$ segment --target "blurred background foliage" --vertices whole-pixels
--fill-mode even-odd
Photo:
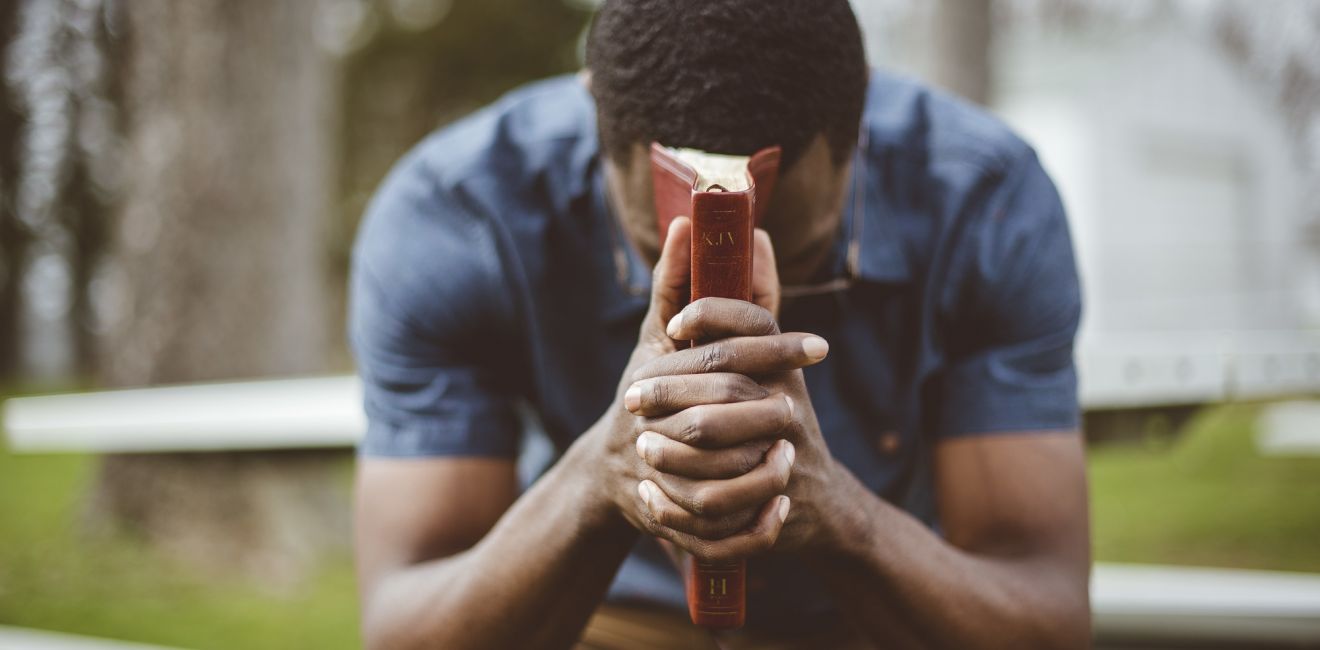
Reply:
[[[399,156],[429,132],[525,82],[578,69],[578,45],[591,8],[572,3],[511,0],[330,0],[279,5],[217,1],[196,3],[39,0],[0,4],[0,68],[7,72],[0,123],[0,395],[205,379],[345,371],[352,367],[344,342],[345,281],[355,228],[372,191]],[[122,456],[16,455],[0,447],[0,623],[195,648],[345,648],[358,646],[356,600],[345,521],[352,452],[301,452]],[[269,468],[317,467],[300,479],[329,496],[294,547],[261,545],[279,532],[258,522],[290,516],[274,510],[268,517],[190,516],[189,508],[244,514],[288,502],[287,477],[273,482]],[[171,541],[181,519],[196,533]],[[197,150],[217,133],[227,135],[208,150]],[[92,167],[103,171],[99,183],[87,182]],[[218,232],[207,224],[226,224],[238,233]]]
[[[336,279],[347,277],[349,253],[357,222],[378,182],[398,157],[433,129],[477,109],[523,82],[578,70],[578,45],[590,14],[588,6],[581,3],[508,1],[468,2],[460,0],[394,0],[376,5],[369,17],[362,17],[347,45],[352,50],[343,61],[341,146],[339,187],[341,195],[336,229],[331,246],[333,258],[331,273]]]

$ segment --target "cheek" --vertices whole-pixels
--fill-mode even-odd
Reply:
[[[772,240],[778,257],[786,259],[793,257],[793,253],[819,246],[823,240],[832,240],[836,233],[837,221],[828,214],[819,211],[809,212],[804,211],[796,214],[767,215],[765,227]]]
[[[808,231],[803,228],[805,219],[783,215],[783,218],[775,219],[767,218],[764,227],[769,234],[778,258],[782,260],[791,258],[794,252],[801,250],[807,243],[808,238]]]

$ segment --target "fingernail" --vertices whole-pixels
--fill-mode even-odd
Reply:
[[[784,394],[784,398],[787,404],[790,416],[790,420],[795,414],[795,404],[793,400],[790,395]]]
[[[782,523],[785,522],[790,508],[790,499],[786,496],[781,496],[778,508],[778,515]]]
[[[640,405],[641,393],[641,389],[638,384],[634,384],[629,387],[624,396],[624,404],[626,409],[630,411],[635,411]]]
[[[793,465],[795,458],[795,446],[790,442],[786,441],[784,454],[789,467]]]
[[[644,431],[639,436],[636,442],[636,449],[639,456],[645,460],[647,457],[647,452],[652,442],[651,440],[652,432]]]
[[[682,311],[671,319],[667,325],[666,332],[670,338],[676,338],[681,326],[683,318]]]
[[[802,347],[805,354],[810,358],[814,360],[819,360],[824,358],[828,352],[829,346],[827,342],[822,338],[815,336],[809,336],[803,340]]]
[[[639,483],[638,488],[639,495],[644,502],[650,507],[651,495],[651,487],[649,481],[643,481]]]

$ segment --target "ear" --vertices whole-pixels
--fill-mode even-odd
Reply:
[[[577,73],[577,80],[589,93],[591,90],[591,78],[592,74],[589,68],[584,68]]]

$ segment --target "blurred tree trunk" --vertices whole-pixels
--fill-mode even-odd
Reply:
[[[0,364],[27,373],[27,381],[66,383],[83,380],[93,372],[97,358],[96,321],[88,288],[101,260],[109,203],[114,194],[120,159],[114,152],[117,141],[117,73],[108,63],[114,56],[110,11],[105,0],[29,0],[0,7],[0,20],[12,36],[4,50],[5,103],[0,138],[5,147],[6,164],[0,168],[0,194],[4,199],[2,220],[5,279],[0,282],[0,337],[4,341]]]
[[[355,32],[367,31],[371,37],[342,44],[341,123],[352,126],[339,133],[340,155],[337,184],[340,195],[335,228],[331,234],[331,274],[338,278],[347,278],[352,244],[360,218],[381,179],[402,155],[430,131],[488,103],[513,88],[529,81],[579,69],[577,46],[590,14],[586,2],[528,2],[524,0],[483,0],[479,2],[452,2],[448,0],[412,0],[408,2],[376,2],[370,3]],[[335,294],[336,310],[345,312],[344,293]],[[428,18],[418,23],[418,9]],[[492,34],[500,35],[498,44],[491,43]],[[343,339],[343,329],[335,331],[336,338]]]
[[[27,236],[19,221],[14,200],[18,177],[18,134],[21,119],[16,109],[16,101],[9,94],[8,84],[0,83],[0,381],[8,382],[13,379],[18,363],[18,328],[22,279],[22,267]],[[18,17],[18,2],[0,2],[0,44],[8,45],[17,31]],[[8,47],[0,47],[0,72],[8,69]]]
[[[107,384],[121,386],[323,372],[328,348],[328,311],[324,253],[330,189],[335,88],[334,63],[313,40],[319,5],[311,2],[266,3],[254,0],[136,0],[122,4],[125,45],[121,66],[124,124],[123,194],[111,238],[106,279],[122,308],[107,318],[101,368]],[[339,468],[322,454],[299,452],[298,453],[146,454],[105,456],[91,505],[95,520],[124,528],[186,558],[223,568],[236,567],[273,578],[295,577],[318,547],[347,540],[347,502],[332,476]]]
[[[931,69],[928,77],[935,84],[981,105],[988,104],[992,80],[991,71],[992,0],[936,0],[933,4],[933,14],[929,33],[930,61]]]

